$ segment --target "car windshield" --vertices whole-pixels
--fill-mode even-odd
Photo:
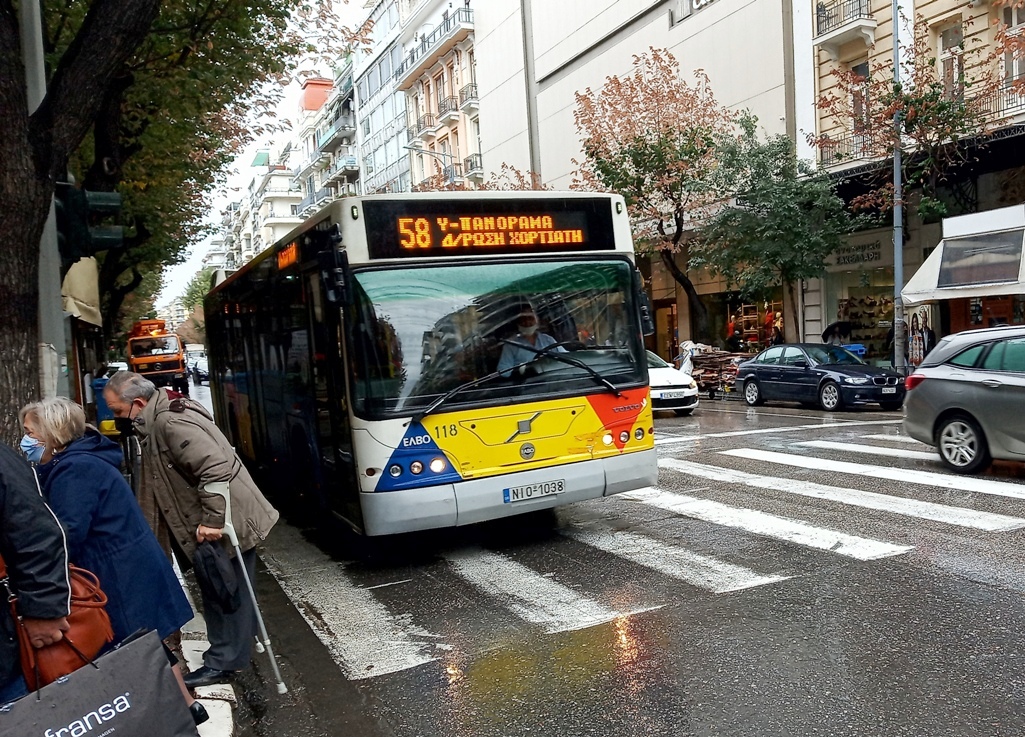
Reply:
[[[865,362],[855,355],[844,349],[838,346],[825,345],[821,346],[814,345],[805,347],[805,351],[812,360],[818,364],[841,365],[865,365]]]
[[[468,386],[444,401],[446,407],[477,403],[502,403],[509,397],[554,396],[607,391],[595,374],[618,387],[644,384],[644,354],[636,308],[632,301],[633,265],[625,258],[586,261],[498,262],[357,271],[353,274],[356,300],[355,319],[349,334],[353,344],[354,404],[357,411],[371,417],[417,413],[457,387]],[[498,371],[499,375],[478,386],[467,385]],[[559,356],[537,356],[538,347]],[[537,335],[520,331],[531,322]],[[508,366],[529,362],[522,370]]]
[[[650,351],[646,351],[647,357],[648,368],[652,369],[673,368],[668,363],[656,354]]]

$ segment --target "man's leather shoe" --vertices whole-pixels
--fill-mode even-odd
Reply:
[[[209,720],[209,715],[202,703],[197,700],[189,706],[189,710],[196,726],[204,723]]]
[[[228,682],[233,674],[233,671],[225,671],[219,670],[206,666],[202,666],[197,670],[186,674],[183,678],[185,685],[190,688]]]

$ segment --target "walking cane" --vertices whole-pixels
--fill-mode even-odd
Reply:
[[[231,521],[230,492],[227,488],[217,491],[206,486],[205,490],[215,493],[223,497],[225,501],[225,519],[224,530],[234,548],[253,607],[257,620],[260,635],[257,639],[257,645],[263,646],[256,648],[262,652],[264,648],[269,657],[279,694],[284,694],[289,691],[283,681],[257,600],[254,587],[242,558],[242,553],[237,536]]]

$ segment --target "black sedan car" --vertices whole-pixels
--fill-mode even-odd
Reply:
[[[770,347],[739,366],[736,381],[748,405],[754,406],[770,400],[816,403],[826,411],[835,411],[851,405],[878,403],[884,410],[895,410],[900,408],[905,396],[904,382],[893,370],[869,365],[853,354],[839,346],[816,344],[789,344]]]

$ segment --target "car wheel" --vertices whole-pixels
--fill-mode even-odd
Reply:
[[[764,400],[762,398],[759,385],[754,379],[749,379],[744,384],[744,399],[748,406],[757,406],[763,404]]]
[[[937,433],[937,445],[942,460],[947,467],[958,473],[968,474],[977,472],[989,466],[991,460],[986,439],[978,423],[973,419],[965,415],[958,415],[944,419]]]
[[[690,416],[694,412],[693,408],[688,409],[678,409],[674,411],[677,416],[684,417]]]
[[[880,402],[880,406],[883,410],[888,411],[896,411],[901,409],[902,405],[902,401],[887,401],[885,402]]]
[[[836,411],[842,409],[843,405],[843,401],[839,386],[834,381],[827,381],[820,387],[819,394],[819,404],[821,408],[827,411]]]

